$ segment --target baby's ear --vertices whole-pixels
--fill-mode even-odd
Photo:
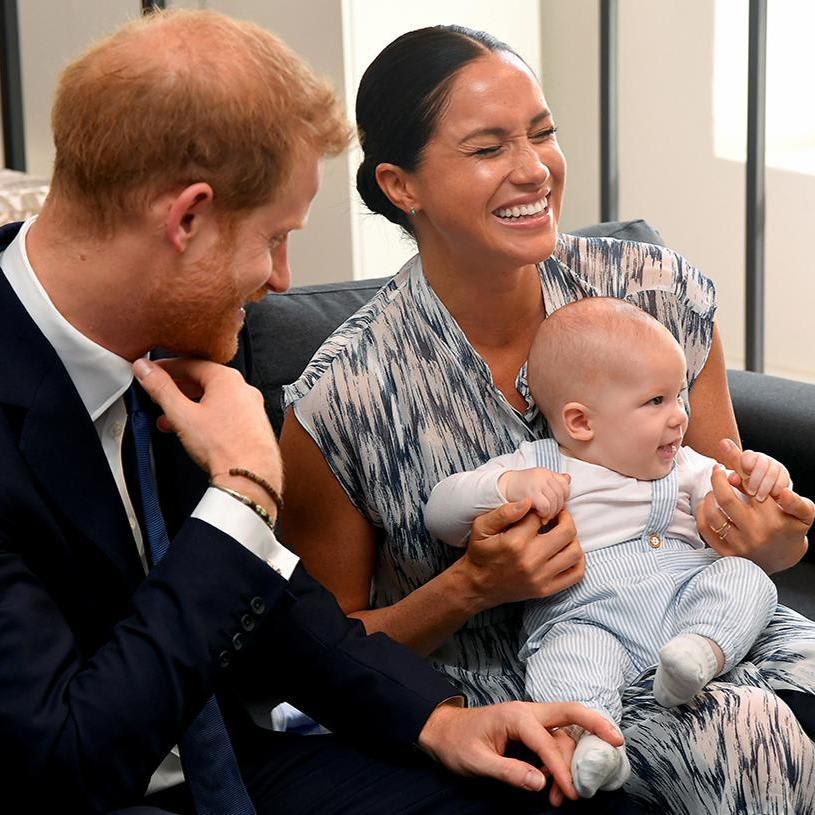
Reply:
[[[587,442],[592,440],[594,435],[591,423],[590,409],[581,403],[575,402],[570,402],[565,405],[562,410],[562,418],[563,428],[570,438],[576,441]]]

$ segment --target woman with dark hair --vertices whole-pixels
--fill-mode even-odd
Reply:
[[[532,339],[546,314],[585,296],[619,296],[649,312],[670,329],[686,354],[692,418],[685,441],[704,454],[721,456],[720,439],[739,439],[727,387],[722,347],[714,323],[715,295],[712,283],[675,252],[649,244],[557,234],[566,170],[553,118],[534,73],[512,49],[486,34],[451,25],[405,33],[382,51],[361,79],[356,113],[364,156],[356,181],[364,202],[415,237],[419,253],[364,307],[329,338],[287,394],[288,412],[281,442],[290,482],[282,528],[314,576],[331,589],[346,612],[426,655],[477,704],[524,697],[523,668],[518,659],[519,601],[551,595],[581,580],[584,558],[567,513],[543,533],[527,501],[507,504],[477,519],[464,554],[430,540],[421,513],[433,485],[451,473],[467,470],[548,432],[526,384],[526,359]],[[772,688],[815,690],[811,642],[796,642],[788,633],[809,623],[786,609],[777,616],[766,646],[689,705],[666,711],[654,703],[648,673],[626,694],[625,732],[634,774],[630,790],[669,812],[815,812],[813,745]],[[745,555],[772,573],[800,560],[815,510],[805,499],[779,504],[735,497],[724,475],[716,475],[711,498],[701,510],[701,535],[719,553]],[[765,753],[777,732],[789,734],[785,751]],[[721,514],[731,520],[722,537]]]

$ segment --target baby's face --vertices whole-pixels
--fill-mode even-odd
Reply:
[[[657,340],[628,363],[622,363],[609,373],[605,381],[599,383],[591,405],[594,436],[587,448],[587,459],[627,476],[643,480],[656,480],[670,473],[687,428],[688,418],[684,403],[686,384],[686,361],[680,347],[667,336]]]

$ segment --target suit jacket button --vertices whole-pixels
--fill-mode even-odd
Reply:
[[[232,638],[232,644],[235,651],[239,651],[243,646],[243,639],[241,633],[236,633]]]
[[[242,627],[244,631],[249,632],[253,630],[255,626],[255,621],[251,615],[247,613],[242,615],[240,621]]]
[[[224,650],[225,651],[221,651],[218,657],[218,663],[220,667],[225,669],[230,666],[231,662],[231,656],[228,651]]]
[[[252,598],[250,602],[250,607],[253,613],[257,616],[261,616],[265,612],[266,608],[263,598],[257,596]]]

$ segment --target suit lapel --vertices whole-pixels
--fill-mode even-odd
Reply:
[[[58,356],[22,306],[4,276],[0,273],[0,345],[3,349],[5,361],[0,372],[0,405],[5,405],[22,415],[18,447],[34,479],[55,509],[75,531],[95,544],[134,584],[144,576],[124,508],[94,426]],[[8,240],[8,227],[0,230],[0,249]]]

